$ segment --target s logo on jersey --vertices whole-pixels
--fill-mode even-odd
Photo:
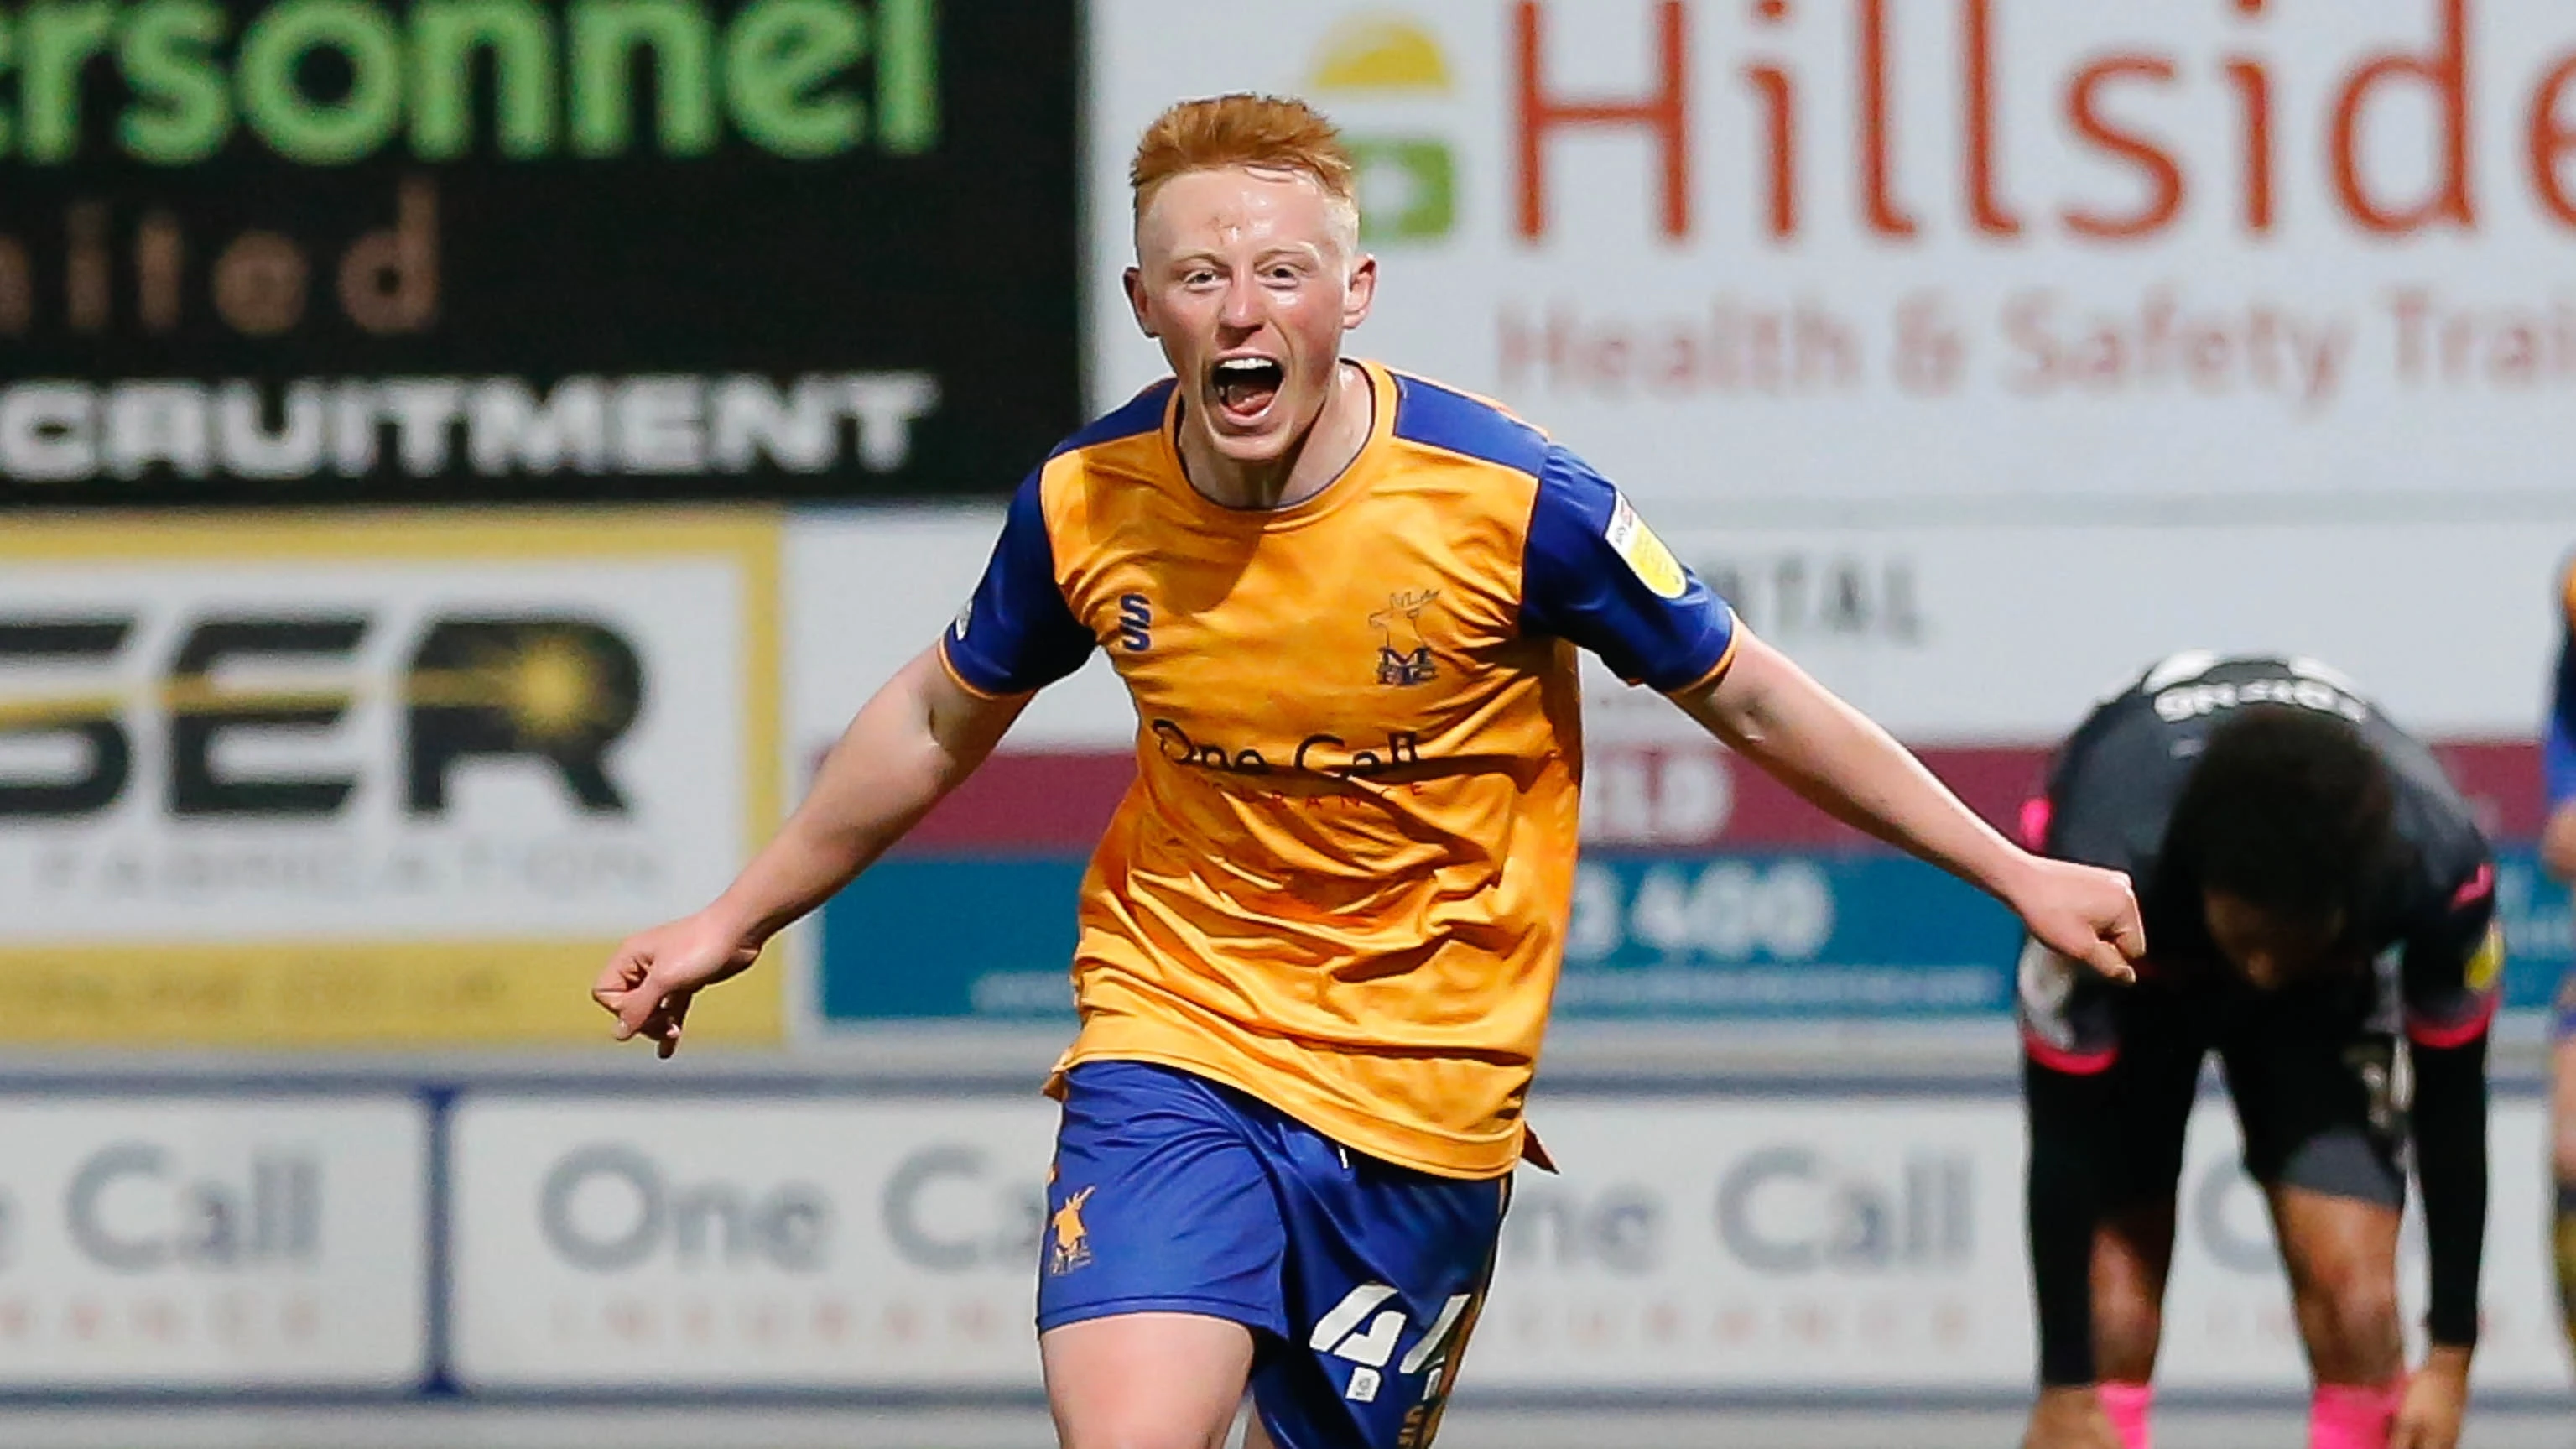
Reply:
[[[1143,652],[1151,647],[1152,610],[1150,600],[1142,593],[1130,592],[1121,595],[1119,601],[1118,639],[1121,649],[1130,652]]]
[[[1063,1276],[1089,1264],[1093,1258],[1087,1227],[1083,1221],[1082,1209],[1096,1188],[1087,1186],[1072,1194],[1050,1217],[1051,1246],[1048,1255],[1047,1270],[1051,1276]]]
[[[1437,589],[1393,593],[1389,597],[1387,607],[1371,614],[1369,622],[1380,638],[1375,680],[1383,686],[1400,687],[1429,682],[1438,676],[1431,648],[1422,640],[1420,614],[1440,596]]]

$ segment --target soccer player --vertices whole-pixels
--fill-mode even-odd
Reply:
[[[2134,988],[2112,993],[2042,940],[2027,945],[2019,983],[2029,1132],[2028,1223],[2039,1321],[2041,1387],[2026,1443],[2032,1449],[2144,1447],[2186,1123],[2205,1054],[2218,1053],[2243,1132],[2246,1170],[2265,1190],[2313,1377],[2311,1449],[2450,1449],[2458,1436],[2474,1342],[2486,1197],[2487,1040],[2502,964],[2490,852],[2468,809],[2429,754],[2333,672],[2307,661],[2186,654],[2165,661],[2095,710],[2063,745],[2035,819],[2045,854],[2126,870],[2136,884],[2151,947]],[[2395,1280],[2409,1128],[2429,1243],[2429,1356],[2407,1377]]]
[[[2576,968],[2564,975],[2553,1011],[2551,1073],[2555,1201],[2553,1243],[2562,1318],[2571,1349],[2576,1351]],[[2560,578],[2560,597],[2565,629],[2555,675],[2554,695],[2544,739],[2544,769],[2549,807],[2540,849],[2543,868],[2560,883],[2576,882],[2576,562],[2570,562]]]
[[[1484,1292],[1515,1163],[1536,1151],[1522,1118],[1570,911],[1581,756],[1575,647],[1589,648],[1828,809],[1991,890],[2055,950],[2117,977],[2140,947],[2134,898],[2117,873],[2037,858],[1988,829],[1895,742],[1741,627],[1597,472],[1497,406],[1344,354],[1344,334],[1367,317],[1379,270],[1358,247],[1351,160],[1330,125],[1299,101],[1236,96],[1178,104],[1147,129],[1131,164],[1136,262],[1125,278],[1136,323],[1161,345],[1173,375],[1066,441],[1017,491],[986,574],[951,628],[863,706],[793,817],[715,903],[623,945],[595,988],[626,1036],[677,1046],[691,993],[749,967],[769,936],[850,880],[984,758],[1036,690],[1104,652],[1130,691],[1139,721],[1136,780],[1105,832],[1080,894],[1073,970],[1081,1027],[1048,1086],[1062,1104],[1037,1295],[1042,1365],[1061,1442],[1076,1449],[1196,1449],[1218,1443],[1249,1390],[1258,1445],[1409,1449],[1429,1443]]]

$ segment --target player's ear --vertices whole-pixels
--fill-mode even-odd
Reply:
[[[1358,327],[1365,319],[1371,310],[1378,273],[1377,260],[1372,254],[1363,253],[1352,268],[1346,285],[1342,324],[1345,331]]]
[[[1133,316],[1143,335],[1150,339],[1158,337],[1158,333],[1149,316],[1149,304],[1139,268],[1131,267],[1123,271],[1122,282]]]

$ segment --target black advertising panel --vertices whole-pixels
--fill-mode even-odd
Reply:
[[[823,498],[1005,491],[1078,420],[1074,0],[37,0],[0,8],[0,503],[43,505]]]

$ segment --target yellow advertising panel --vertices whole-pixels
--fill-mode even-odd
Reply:
[[[0,520],[0,981],[0,1041],[106,1044],[332,1045],[605,1041],[607,1020],[587,998],[588,983],[616,942],[717,892],[778,819],[778,518],[764,511],[19,517]],[[782,962],[701,1002],[689,1030],[703,1040],[775,1042],[784,1028]]]

